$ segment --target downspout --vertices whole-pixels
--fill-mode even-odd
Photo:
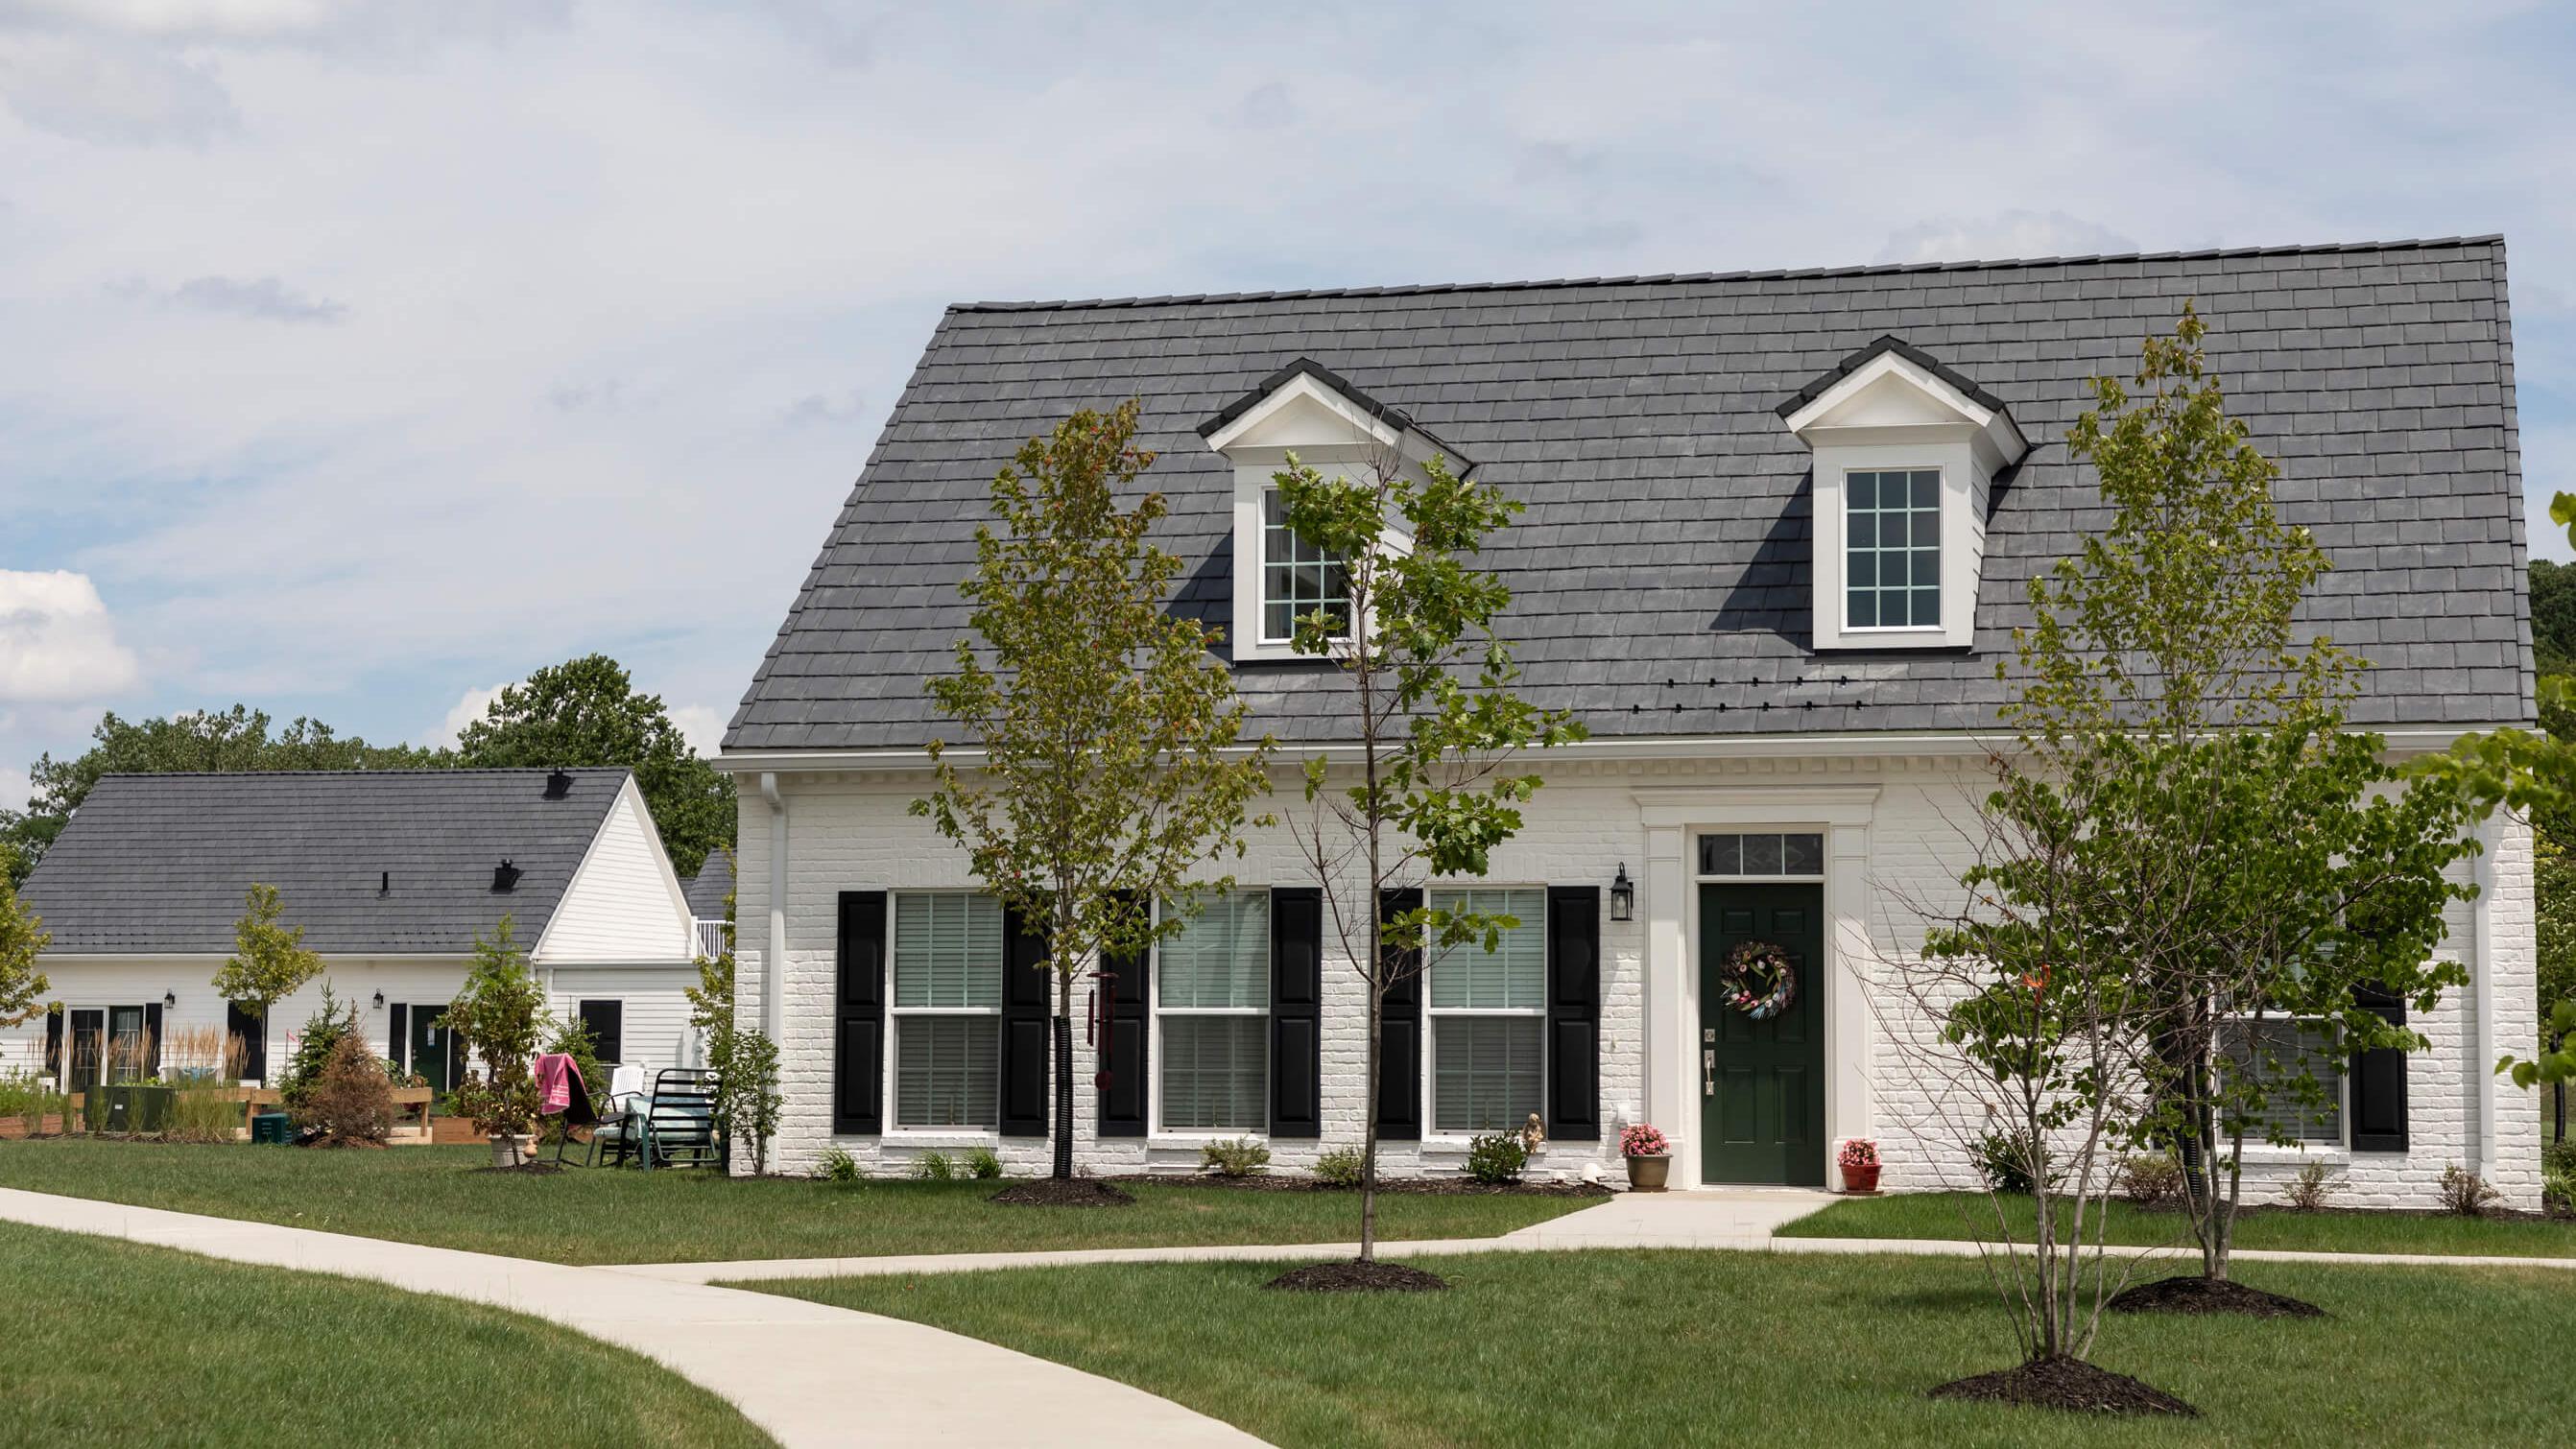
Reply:
[[[769,811],[771,827],[768,881],[768,929],[762,976],[762,1030],[772,1043],[780,1041],[783,1024],[784,965],[787,935],[785,905],[788,877],[788,816],[775,773],[764,771],[759,776],[759,792]]]
[[[2495,995],[2496,969],[2497,851],[2501,848],[2503,832],[2497,828],[2497,816],[2490,816],[2476,827],[2478,850],[2472,876],[2479,893],[2473,907],[2473,940],[2476,956],[2473,979],[2472,1036],[2466,1071],[2472,1093],[2472,1171],[2483,1177],[2492,1177],[2496,1167],[2495,1106],[2497,1093],[2492,1068],[2497,1056]]]

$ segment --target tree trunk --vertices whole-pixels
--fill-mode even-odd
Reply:
[[[1382,965],[1369,976],[1369,1025],[1366,1055],[1366,1087],[1362,1179],[1361,1228],[1359,1262],[1374,1262],[1376,1193],[1376,1160],[1378,1140],[1378,1097],[1383,990],[1377,974]],[[1377,943],[1374,927],[1371,934],[1373,949]],[[1382,958],[1373,956],[1373,962],[1382,962]]]
[[[2567,1138],[2567,1105],[2568,1093],[2567,1084],[2563,1079],[2553,1084],[2554,1117],[2552,1142],[2564,1143]]]
[[[1052,1177],[1067,1181],[1073,1176],[1074,1144],[1072,1057],[1069,1014],[1071,977],[1059,971],[1057,1009],[1052,1020],[1054,1121]]]

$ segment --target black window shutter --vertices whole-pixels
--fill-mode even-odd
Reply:
[[[1320,1106],[1321,1065],[1320,1030],[1322,903],[1318,887],[1273,888],[1272,893],[1269,1136],[1285,1139],[1313,1139],[1321,1137]]]
[[[418,1069],[408,1059],[408,1004],[396,1003],[389,1008],[389,1037],[387,1058],[402,1065],[407,1073]]]
[[[163,1005],[158,1002],[148,1002],[143,1006],[144,1024],[144,1047],[146,1058],[143,1075],[147,1077],[158,1077],[161,1052],[163,1025]]]
[[[834,1068],[833,1133],[847,1135],[874,1135],[882,1133],[886,979],[887,897],[883,891],[847,891],[839,893],[836,944],[837,982],[834,1015]]]
[[[1048,1072],[1051,993],[1056,979],[1054,971],[1039,969],[1048,957],[1047,927],[1014,911],[1006,914],[1004,971],[1000,1022],[1000,1092],[999,1131],[1006,1136],[1046,1136],[1049,1124]]]
[[[2351,1151],[2401,1154],[2409,1150],[2407,1088],[2407,1052],[2384,1047],[2353,1053],[2348,1067],[2348,1108]],[[2394,1025],[2405,1025],[2406,1011],[2403,999],[2374,987],[2356,987],[2355,1001]]]
[[[56,1079],[58,1089],[63,1083],[62,1050],[65,1024],[63,1011],[57,1006],[47,1011],[45,1029],[45,1071]]]
[[[1548,1134],[1557,1140],[1592,1141],[1601,1138],[1598,1067],[1600,1002],[1599,893],[1598,886],[1555,886],[1548,889],[1547,962]]]
[[[1418,1141],[1422,1134],[1423,1004],[1425,987],[1419,967],[1421,952],[1390,947],[1385,951],[1387,985],[1381,1022],[1378,1106],[1379,1138],[1383,1141]],[[1382,895],[1381,920],[1424,906],[1425,898],[1422,889],[1389,890]]]
[[[1098,1134],[1103,1138],[1139,1138],[1148,1134],[1147,1110],[1149,1077],[1149,1024],[1152,953],[1150,949],[1129,955],[1107,957],[1103,968],[1111,974],[1104,1024],[1105,1037],[1099,1044],[1099,1069],[1106,1078],[1098,1087]]]

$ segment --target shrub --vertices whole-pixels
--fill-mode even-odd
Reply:
[[[2576,1172],[2552,1169],[2544,1172],[2543,1185],[2543,1211],[2553,1211],[2564,1216],[2576,1216]]]
[[[957,1174],[957,1163],[947,1152],[936,1150],[925,1150],[916,1160],[913,1167],[913,1176],[923,1180],[943,1182],[953,1180]]]
[[[2445,1209],[2455,1214],[2472,1217],[2481,1216],[2502,1195],[2481,1176],[2455,1163],[2446,1166],[2440,1179],[2439,1190]]]
[[[2179,1163],[2170,1153],[2140,1153],[2125,1157],[2118,1167],[2117,1185],[2122,1194],[2132,1203],[2144,1207],[2163,1207],[2177,1205],[2185,1199],[2186,1177]]]
[[[475,937],[472,963],[462,990],[448,1007],[444,1023],[484,1061],[485,1072],[456,1089],[457,1104],[474,1120],[476,1130],[489,1135],[513,1135],[529,1131],[540,1099],[528,1066],[547,1023],[544,989],[527,967],[525,955],[515,944],[513,917],[503,915],[491,940]]]
[[[302,1096],[318,1082],[340,1038],[357,1033],[357,1010],[354,1001],[344,1008],[336,999],[327,979],[323,984],[320,1003],[303,1026],[279,1084],[282,1103],[292,1115]]]
[[[2328,1198],[2344,1186],[2347,1179],[2334,1173],[2324,1162],[2311,1162],[2303,1165],[2297,1174],[2283,1188],[2284,1201],[2292,1208],[2302,1211],[2317,1211],[2326,1206]]]
[[[32,1138],[41,1134],[45,1117],[50,1114],[69,1114],[69,1098],[64,1094],[50,1089],[39,1075],[31,1070],[0,1071],[0,1119],[15,1118],[23,1122],[26,1135]]]
[[[391,1090],[380,1064],[356,1034],[342,1034],[316,1082],[312,1083],[290,1116],[298,1130],[313,1133],[318,1146],[383,1147],[389,1136],[395,1112]]]
[[[965,1169],[972,1178],[979,1180],[997,1180],[1003,1175],[1003,1165],[997,1153],[987,1147],[977,1147],[966,1154]]]
[[[1637,1123],[1622,1129],[1619,1147],[1623,1156],[1646,1156],[1665,1155],[1669,1153],[1669,1142],[1660,1130],[1649,1124]]]
[[[2031,1193],[2034,1185],[2033,1165],[2046,1170],[2044,1155],[2037,1149],[2030,1134],[2025,1131],[1992,1131],[1981,1137],[1976,1150],[1976,1167],[1988,1188],[1997,1194],[2020,1195]]]
[[[1364,1167],[1364,1153],[1360,1147],[1347,1146],[1329,1150],[1320,1155],[1314,1167],[1315,1176],[1326,1185],[1337,1188],[1353,1188],[1361,1183]]]
[[[834,1147],[827,1150],[814,1170],[815,1178],[843,1184],[854,1183],[860,1180],[861,1174],[854,1158],[845,1149]]]
[[[172,1141],[200,1143],[230,1143],[245,1121],[244,1103],[235,1089],[221,1085],[184,1086],[175,1091],[163,1123],[163,1136]]]
[[[1529,1151],[1522,1137],[1517,1132],[1477,1136],[1470,1141],[1465,1171],[1476,1182],[1487,1185],[1502,1185],[1518,1181],[1528,1161]]]
[[[1269,1162],[1271,1155],[1267,1147],[1245,1136],[1237,1139],[1211,1141],[1204,1144],[1202,1150],[1202,1170],[1228,1177],[1243,1177],[1264,1170]]]

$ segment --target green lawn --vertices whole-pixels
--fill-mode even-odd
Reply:
[[[2239,1217],[2235,1237],[2237,1248],[2305,1251],[2419,1253],[2536,1257],[2576,1257],[2576,1222],[2527,1219],[2489,1219],[2409,1214],[2262,1211]],[[1922,1193],[1839,1201],[1778,1230],[1780,1236],[1909,1239],[1993,1238],[1997,1227],[1990,1198],[1978,1193]],[[2146,1246],[2189,1241],[2188,1227],[2177,1213],[2143,1211],[2116,1200],[2109,1204],[2108,1233],[2112,1243]],[[2034,1210],[2024,1201],[2013,1204],[2016,1240],[2028,1243]]]
[[[635,1354],[508,1312],[339,1278],[225,1263],[153,1247],[0,1223],[0,1289],[21,1323],[0,1363],[0,1442],[13,1445],[500,1444],[768,1445],[774,1442],[720,1398]]]
[[[2092,1421],[2036,1411],[1928,1402],[1932,1385],[2015,1362],[2007,1322],[1979,1265],[1967,1260],[1709,1252],[1573,1252],[1421,1258],[1455,1285],[1449,1293],[1361,1297],[1264,1292],[1279,1264],[1178,1264],[770,1283],[767,1290],[930,1323],[1126,1381],[1234,1423],[1281,1446],[1618,1445],[1675,1442],[1805,1446],[1898,1444],[2091,1446],[2554,1443],[2565,1432],[2576,1331],[2565,1270],[2266,1265],[2247,1279],[2326,1305],[2333,1319],[2305,1321],[2113,1317],[2095,1358],[2194,1402],[2207,1417],[2191,1424]]]
[[[486,1147],[407,1147],[371,1152],[239,1146],[190,1146],[75,1138],[0,1145],[0,1186],[567,1263],[664,1262],[1191,1244],[1345,1241],[1357,1238],[1358,1202],[1352,1193],[1257,1192],[1177,1183],[1135,1185],[1136,1206],[1117,1209],[1042,1209],[991,1205],[994,1182],[874,1181],[852,1185],[782,1180],[729,1180],[701,1171],[574,1170],[543,1177],[475,1172],[490,1157]],[[1390,1195],[1380,1200],[1380,1233],[1389,1239],[1493,1236],[1591,1205],[1591,1198]]]

